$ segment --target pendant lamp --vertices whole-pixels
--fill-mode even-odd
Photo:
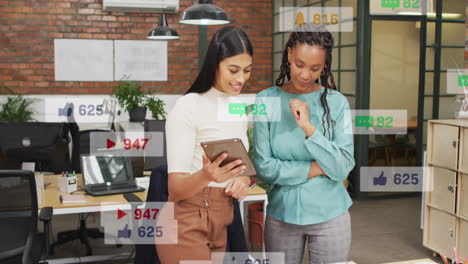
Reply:
[[[179,36],[177,32],[171,28],[169,26],[167,19],[166,14],[162,13],[159,18],[158,26],[149,32],[147,38],[149,39],[168,40],[179,39]]]
[[[215,5],[213,5],[211,0],[198,0],[198,4],[193,5],[187,8],[182,14],[179,22],[184,24],[201,25],[221,25],[230,23],[227,15],[225,11],[219,7]]]

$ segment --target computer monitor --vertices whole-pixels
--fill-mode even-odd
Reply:
[[[70,140],[68,123],[62,123],[26,122],[0,122],[0,169],[21,169],[22,162],[35,162],[36,171],[43,171],[59,173],[70,169],[70,161],[69,146]]]
[[[82,155],[81,158],[83,177],[85,185],[112,184],[125,183],[133,181],[133,173],[130,158],[122,156],[106,155],[101,156],[89,155]]]

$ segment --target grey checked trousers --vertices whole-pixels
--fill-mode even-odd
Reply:
[[[307,225],[297,225],[286,223],[269,216],[266,217],[265,224],[265,236],[264,236],[266,252],[285,252],[285,264],[301,264],[304,253],[305,242],[308,241],[309,259],[309,264],[324,264],[344,262],[348,260],[351,244],[351,224],[350,215],[347,210],[346,212],[333,219],[323,223]]]

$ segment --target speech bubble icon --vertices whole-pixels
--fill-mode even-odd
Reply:
[[[245,103],[230,103],[229,106],[229,114],[234,114],[234,115],[238,114],[241,116],[246,114],[247,112],[247,104]]]
[[[458,86],[468,86],[468,75],[459,75],[458,78]]]
[[[374,121],[372,116],[355,116],[355,126],[358,127],[365,127],[367,130],[369,127],[373,127],[373,121]]]
[[[399,8],[400,6],[400,0],[381,0],[381,7],[384,8],[392,8],[393,11],[395,8]]]

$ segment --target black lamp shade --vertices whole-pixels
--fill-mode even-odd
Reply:
[[[199,0],[199,3],[191,6],[185,10],[182,14],[179,22],[184,24],[201,25],[221,25],[230,23],[227,15],[225,11],[219,7],[215,5],[213,5],[211,0]]]
[[[149,32],[147,38],[150,39],[170,40],[171,39],[179,39],[179,36],[177,32],[171,28],[170,28],[168,24],[166,15],[162,12],[159,19],[158,26]]]

